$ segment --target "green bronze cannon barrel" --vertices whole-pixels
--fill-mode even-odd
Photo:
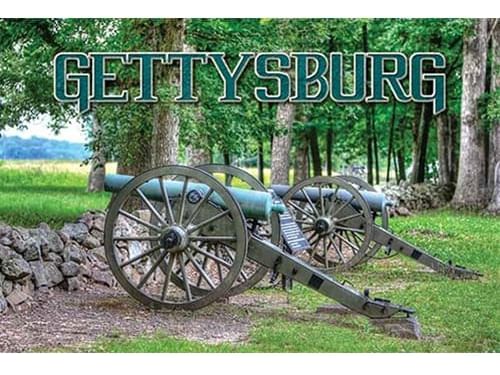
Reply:
[[[373,212],[383,212],[387,206],[392,206],[392,202],[382,193],[380,193],[363,190],[360,193],[366,201]],[[312,187],[308,187],[304,189],[312,202],[316,202],[319,200],[320,192],[318,188]],[[290,186],[284,185],[272,185],[271,188],[278,197],[283,197],[290,188]],[[349,201],[354,198],[351,193],[343,189],[338,189],[335,196],[342,201]],[[335,192],[335,190],[322,188],[320,193],[326,198],[331,198]],[[293,197],[293,200],[306,201],[306,198],[302,192],[298,190]],[[358,208],[357,202],[353,199],[352,205]]]
[[[285,206],[280,202],[275,202],[270,193],[238,188],[228,187],[229,192],[232,194],[239,204],[245,217],[260,220],[268,220],[272,212],[276,212],[281,213],[285,211]],[[134,178],[133,176],[114,174],[105,176],[105,191],[116,193],[120,190],[130,181]],[[156,201],[162,201],[162,195],[159,181],[155,179],[147,182],[140,187],[141,192],[150,199]],[[180,181],[167,180],[164,185],[169,197],[174,198],[179,197],[182,193],[184,182]],[[198,194],[202,197],[210,190],[209,186],[200,183],[190,182],[188,185],[186,194]],[[209,199],[212,203],[224,206],[224,202],[216,192],[211,194]]]

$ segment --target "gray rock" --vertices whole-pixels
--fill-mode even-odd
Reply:
[[[41,259],[42,256],[41,251],[40,243],[41,242],[37,241],[34,237],[29,239],[26,242],[27,248],[23,255],[24,259],[28,261],[33,261]]]
[[[63,251],[63,257],[66,262],[72,261],[77,263],[80,264],[84,262],[84,256],[80,248],[76,243],[72,242],[72,243],[66,246]]]
[[[45,260],[50,262],[54,262],[55,264],[60,265],[64,261],[61,255],[57,254],[53,252],[49,252],[45,257]]]
[[[94,217],[93,228],[94,229],[98,230],[96,231],[104,232],[105,216],[102,214],[98,214],[98,215]]]
[[[87,247],[85,248],[91,249],[99,247],[101,244],[101,242],[96,238],[89,234],[88,234],[82,242],[82,246]]]
[[[105,248],[102,246],[89,250],[89,253],[97,260],[104,263],[107,263],[107,261],[105,253]]]
[[[87,278],[91,278],[92,274],[92,273],[91,269],[87,266],[82,264],[82,265],[79,266],[79,275],[81,275]]]
[[[15,255],[13,254],[19,255],[8,247],[1,245],[0,246],[0,264],[7,258],[10,256]]]
[[[31,297],[25,293],[20,290],[14,290],[10,295],[6,297],[6,299],[9,305],[15,310],[17,310],[17,307],[28,300]]]
[[[71,239],[68,234],[60,230],[55,232],[57,233],[57,234],[60,238],[63,243],[63,246],[71,241]]]
[[[63,283],[62,284],[63,289],[64,289],[70,292],[73,291],[79,290],[80,288],[80,283],[77,277],[70,277],[66,279],[65,279]]]
[[[25,241],[22,236],[19,229],[13,229],[10,233],[10,238],[12,242],[11,247],[13,249],[17,252],[21,254],[25,252],[27,247]]]
[[[90,234],[98,240],[102,246],[104,242],[104,233],[96,229],[92,229],[90,232]]]
[[[8,225],[3,222],[0,222],[0,238],[4,237],[5,236],[11,232],[12,228],[12,227]]]
[[[4,235],[0,238],[0,245],[6,246],[9,247],[12,245],[12,241],[8,236]]]
[[[30,262],[30,266],[33,274],[33,279],[35,283],[35,288],[40,288],[48,286],[47,274],[44,265],[39,259],[38,261],[34,261]]]
[[[68,262],[65,262],[60,265],[60,269],[62,274],[67,277],[73,277],[78,275],[79,273],[79,264],[75,262],[71,261],[66,261]]]
[[[75,240],[80,243],[84,240],[87,235],[88,235],[89,229],[84,223],[75,223],[73,224],[65,224],[62,229],[61,232],[66,234],[69,238]]]
[[[51,262],[46,262],[45,265],[46,274],[48,279],[48,286],[51,287],[59,285],[64,279],[63,275],[55,263]]]
[[[57,232],[51,230],[49,226],[45,223],[41,223],[38,229],[40,233],[41,241],[41,246],[42,254],[45,255],[49,253],[49,252],[62,253],[64,248],[64,244]]]
[[[90,212],[86,212],[79,218],[78,218],[77,222],[85,224],[88,230],[89,230],[93,227],[94,215]]]
[[[1,287],[2,293],[6,296],[8,296],[13,291],[14,285],[13,281],[9,280],[4,280],[2,284],[2,289]]]
[[[8,308],[8,304],[6,299],[0,290],[0,313],[4,313]]]
[[[17,280],[31,275],[31,269],[28,263],[24,259],[13,256],[9,256],[9,257],[5,259],[2,263],[1,270],[3,272],[7,279],[13,280]]]
[[[108,272],[96,270],[94,270],[93,269],[91,278],[95,283],[104,285],[109,287],[113,287],[114,285],[114,280],[112,275]]]
[[[420,326],[418,322],[415,317],[410,317],[406,318],[398,318],[376,319],[370,319],[371,324],[378,328],[389,335],[401,338],[412,339],[418,340],[422,338]]]

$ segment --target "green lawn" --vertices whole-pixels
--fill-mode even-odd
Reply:
[[[306,288],[296,284],[290,295],[290,303],[312,318],[306,321],[289,320],[285,311],[256,317],[248,342],[241,344],[210,345],[171,338],[160,332],[155,337],[103,339],[88,348],[73,348],[67,350],[85,350],[101,352],[288,352],[411,352],[415,351],[436,352],[500,352],[500,222],[498,218],[469,213],[458,213],[448,210],[436,210],[405,218],[391,220],[391,227],[397,233],[443,259],[453,259],[458,263],[482,271],[485,275],[480,281],[453,281],[424,269],[410,260],[398,257],[365,265],[352,272],[339,275],[341,279],[348,279],[359,288],[370,287],[373,295],[389,298],[396,302],[416,308],[418,319],[422,325],[424,340],[416,341],[392,338],[375,331],[366,319],[361,317],[344,317],[335,325],[316,319],[314,312],[317,306],[330,301]],[[14,225],[35,226],[42,220],[56,226],[74,219],[86,209],[104,209],[109,199],[109,194],[85,194],[86,175],[85,171],[59,166],[7,163],[0,167],[0,220]],[[252,293],[282,293],[281,291],[249,292]]]

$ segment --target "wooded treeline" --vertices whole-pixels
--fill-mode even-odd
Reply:
[[[500,212],[500,124],[499,55],[500,27],[495,19],[460,20],[452,19],[342,19],[314,20],[232,19],[100,20],[57,19],[53,20],[0,20],[0,127],[19,126],[43,114],[50,114],[55,131],[77,115],[73,106],[57,104],[52,95],[52,58],[59,51],[224,51],[234,66],[241,51],[314,51],[325,53],[337,51],[344,53],[345,87],[348,92],[353,85],[351,53],[362,51],[396,51],[410,55],[416,52],[439,52],[446,56],[447,94],[447,110],[434,117],[431,104],[390,102],[382,104],[339,105],[328,100],[321,104],[262,104],[252,98],[255,76],[244,72],[237,91],[244,100],[238,104],[221,104],[216,100],[222,91],[221,80],[213,69],[197,68],[195,78],[198,104],[174,104],[171,99],[177,94],[179,68],[175,65],[155,67],[156,93],[163,101],[150,105],[131,103],[116,105],[97,104],[82,120],[89,135],[92,157],[89,191],[101,190],[106,160],[117,160],[119,173],[137,174],[151,167],[175,163],[196,164],[209,162],[238,163],[258,166],[259,179],[264,180],[264,167],[270,167],[272,183],[289,183],[290,169],[296,181],[314,175],[338,173],[346,166],[365,166],[367,181],[373,185],[389,181],[419,183],[430,179],[456,188],[452,203],[456,206]],[[139,91],[138,66],[126,67],[111,64],[119,79],[111,91],[134,88]],[[131,89],[130,96],[139,95]]]

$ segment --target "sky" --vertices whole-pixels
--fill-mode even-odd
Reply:
[[[80,143],[86,143],[86,136],[82,130],[81,125],[76,119],[70,122],[65,128],[60,130],[59,134],[57,135],[47,126],[49,117],[45,116],[41,116],[41,117],[27,124],[27,130],[22,130],[11,128],[4,129],[1,133],[2,136],[18,136],[22,138],[27,138],[36,137]]]

